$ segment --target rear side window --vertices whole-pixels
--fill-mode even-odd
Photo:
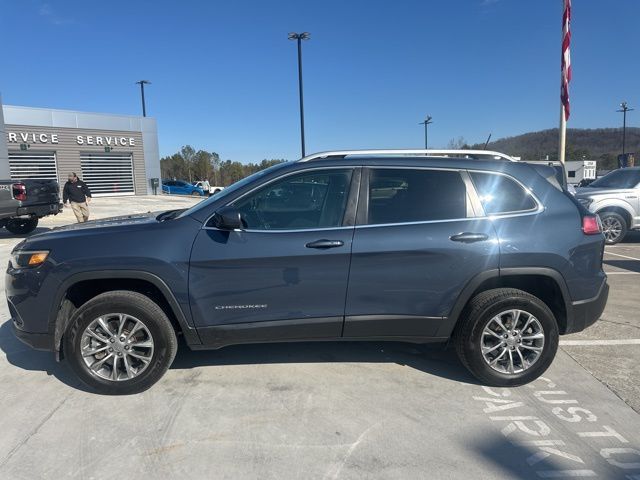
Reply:
[[[486,214],[490,215],[531,211],[537,209],[537,204],[531,195],[520,185],[510,178],[505,176],[491,173],[470,172],[470,174]]]
[[[415,222],[466,218],[466,187],[458,171],[447,171],[412,169],[371,169],[370,174],[369,189],[368,224],[381,224]]]

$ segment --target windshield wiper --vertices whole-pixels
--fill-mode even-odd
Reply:
[[[168,220],[173,219],[186,210],[187,209],[175,209],[177,210],[172,210],[166,211],[160,214],[156,217],[156,220],[161,222],[164,221]]]

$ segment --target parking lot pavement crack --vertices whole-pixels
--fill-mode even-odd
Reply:
[[[0,462],[0,467],[3,467],[33,436],[37,434],[40,430],[55,414],[66,402],[73,394],[72,392],[61,400],[42,420],[23,437],[23,439],[18,442]]]
[[[602,384],[618,398],[633,410],[640,415],[640,411],[636,410],[633,405],[632,405],[626,400],[618,394],[614,388],[609,384],[605,381],[598,378],[586,367],[567,350],[564,348],[561,349],[579,366],[584,370],[593,378]]]
[[[599,319],[599,322],[609,323],[622,326],[629,327],[640,330],[640,326],[625,322],[617,322],[612,320],[602,319],[603,318]]]

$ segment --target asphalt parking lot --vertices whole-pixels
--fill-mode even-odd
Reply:
[[[564,337],[556,360],[544,377],[529,385],[512,389],[490,389],[477,384],[452,353],[441,346],[419,346],[396,343],[341,343],[246,345],[214,351],[192,352],[182,347],[169,373],[149,391],[129,397],[100,396],[84,390],[64,363],[57,364],[50,353],[33,351],[13,338],[6,303],[0,301],[0,479],[67,478],[296,478],[466,478],[602,478],[640,480],[640,244],[640,233],[633,234],[622,244],[606,248],[605,265],[611,287],[609,302],[601,320],[584,332]],[[185,206],[196,201],[190,198],[160,196],[95,199],[91,207],[94,217]],[[9,252],[20,239],[3,230],[0,234],[0,264],[6,264]],[[40,231],[74,221],[70,210],[41,222]]]

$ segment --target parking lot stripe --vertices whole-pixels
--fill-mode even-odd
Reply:
[[[608,275],[606,276],[613,275],[640,275],[640,272],[604,272]]]
[[[560,343],[561,346],[599,346],[622,345],[640,345],[640,339],[619,339],[615,340],[561,340]]]
[[[605,251],[605,254],[613,255],[616,256],[633,260],[640,261],[640,258],[637,258],[620,254],[614,253],[607,251]]]

